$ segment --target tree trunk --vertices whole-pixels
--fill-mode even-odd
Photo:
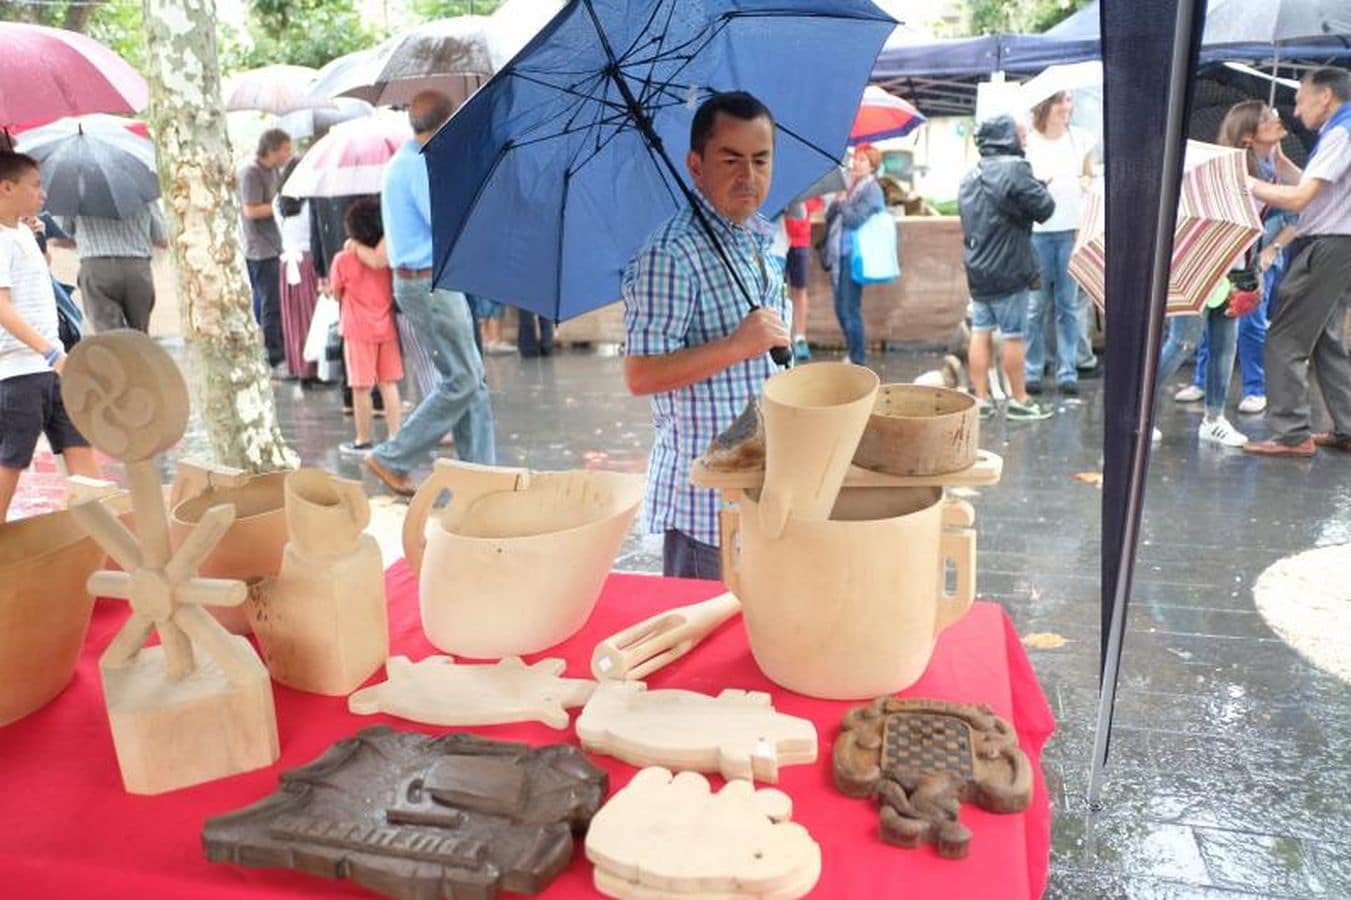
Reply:
[[[220,76],[217,58],[215,10],[213,0],[143,0],[147,76],[150,86],[149,123],[155,139],[176,270],[181,323],[190,354],[191,383],[218,463],[256,472],[294,466],[297,462],[280,433],[261,334],[252,316],[251,294],[237,233],[236,177],[230,153],[220,95]]]
[[[103,0],[89,0],[78,4],[67,6],[62,26],[65,29],[82,33],[87,33],[89,20],[94,7]]]

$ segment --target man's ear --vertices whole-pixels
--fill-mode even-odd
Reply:
[[[702,177],[702,156],[696,150],[690,150],[687,155],[686,160],[686,166],[693,179],[697,180]]]

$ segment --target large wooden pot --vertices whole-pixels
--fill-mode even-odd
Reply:
[[[410,507],[403,533],[405,552],[412,570],[419,575],[420,605],[423,628],[430,642],[444,652],[477,658],[493,658],[530,653],[548,648],[575,634],[589,618],[610,568],[641,502],[645,479],[641,475],[589,470],[543,472],[472,465],[451,460],[438,460],[432,476],[421,486]],[[436,499],[448,489],[452,502],[428,525],[427,518]]]
[[[256,476],[245,476],[234,486],[211,485],[176,504],[171,512],[170,531],[171,543],[176,550],[209,508],[222,504],[233,504],[237,515],[225,534],[197,571],[200,577],[237,579],[246,582],[279,575],[288,534],[285,513],[285,485],[288,471],[278,471]],[[234,607],[206,607],[230,632],[247,635],[251,630],[245,613],[245,605]]]
[[[880,387],[874,408],[854,454],[853,462],[860,467],[892,475],[907,476],[946,474],[968,468],[975,463],[979,440],[979,417],[976,399],[957,390],[910,384],[887,384]]]
[[[0,524],[0,725],[7,724],[40,708],[60,693],[72,678],[90,619],[94,600],[85,588],[89,576],[103,564],[105,553],[66,510]]]
[[[940,632],[964,616],[974,599],[975,553],[974,513],[967,503],[943,499],[941,488],[843,488],[828,522],[790,518],[780,537],[770,537],[761,525],[756,500],[743,496],[737,503],[739,515],[724,517],[724,580],[741,601],[752,654],[765,675],[790,690],[824,699],[862,699],[894,693],[912,685],[924,672]],[[956,569],[956,592],[947,593],[944,573],[948,562]]]

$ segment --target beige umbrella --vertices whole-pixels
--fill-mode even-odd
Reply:
[[[1257,208],[1247,188],[1244,151],[1196,141],[1188,141],[1174,235],[1167,307],[1167,314],[1197,313],[1239,256],[1263,233]],[[1102,185],[1097,186],[1090,192],[1077,239],[1069,261],[1069,272],[1101,308],[1105,305],[1105,211]]]
[[[302,109],[333,106],[331,98],[312,95],[309,90],[318,71],[308,66],[278,65],[266,66],[238,73],[227,80],[222,91],[226,111],[254,110],[279,116]]]

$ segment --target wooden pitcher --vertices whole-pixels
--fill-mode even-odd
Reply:
[[[975,554],[974,512],[967,502],[943,499],[941,488],[845,488],[827,522],[790,518],[779,538],[771,537],[762,527],[757,501],[743,494],[738,499],[739,515],[724,517],[724,582],[741,600],[752,653],[765,675],[790,690],[825,699],[861,699],[893,693],[912,685],[924,672],[940,633],[967,613],[974,598]],[[956,591],[947,592],[945,574],[948,563],[956,570]]]

